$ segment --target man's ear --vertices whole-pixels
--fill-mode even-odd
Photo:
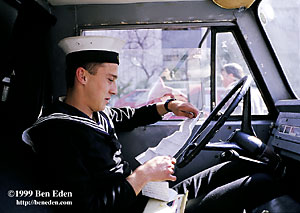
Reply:
[[[87,80],[86,72],[88,72],[82,67],[78,67],[76,70],[76,78],[78,82],[82,84],[86,84]]]

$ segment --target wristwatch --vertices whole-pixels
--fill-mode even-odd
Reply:
[[[165,108],[167,112],[172,112],[168,107],[169,102],[174,101],[177,99],[171,98],[167,100],[164,104],[164,108]]]

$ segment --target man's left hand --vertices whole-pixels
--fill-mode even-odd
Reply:
[[[189,118],[193,118],[197,117],[197,116],[199,112],[197,108],[196,108],[191,104],[187,102],[184,102],[175,100],[170,102],[169,101],[168,108],[177,116],[184,116]]]

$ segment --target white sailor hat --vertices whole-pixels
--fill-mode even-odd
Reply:
[[[95,62],[102,63],[106,62],[111,63],[115,63],[119,64],[119,54],[125,42],[119,39],[111,37],[101,36],[77,36],[73,37],[68,37],[61,40],[58,44],[63,50],[66,54],[66,58],[67,66],[81,66],[86,63],[91,62]]]

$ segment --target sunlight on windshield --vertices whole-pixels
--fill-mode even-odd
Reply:
[[[299,85],[300,77],[299,73],[300,67],[300,24],[299,20],[300,6],[300,0],[291,0],[287,1],[277,0],[262,0],[258,12],[261,22],[266,32],[277,55],[288,80],[292,88],[297,96],[300,97],[300,83]]]

